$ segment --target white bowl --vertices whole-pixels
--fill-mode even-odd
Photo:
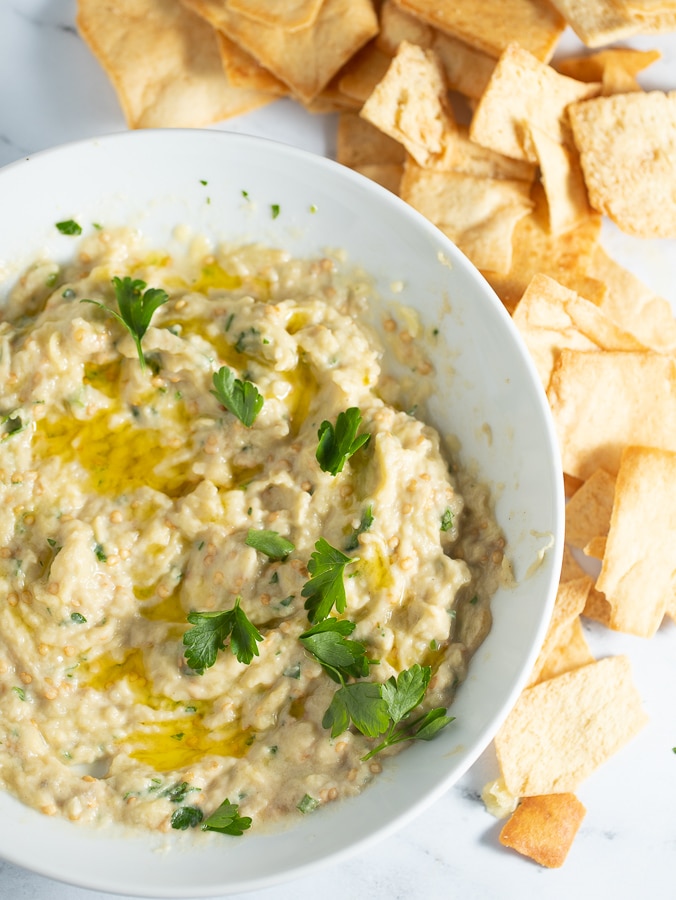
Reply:
[[[140,227],[156,247],[171,244],[173,228],[181,223],[217,239],[258,241],[288,248],[296,255],[321,253],[325,247],[344,247],[350,262],[362,265],[376,280],[382,298],[417,309],[425,323],[438,326],[443,338],[435,360],[438,384],[430,406],[432,421],[444,433],[458,435],[464,461],[478,463],[481,475],[495,488],[497,518],[505,533],[518,584],[493,598],[494,627],[472,660],[469,677],[459,691],[452,710],[457,720],[432,742],[416,745],[386,763],[385,770],[362,795],[325,809],[276,834],[253,833],[200,844],[199,835],[171,834],[172,853],[160,852],[154,835],[140,838],[87,829],[34,812],[6,795],[0,795],[0,856],[24,867],[76,885],[123,894],[173,898],[208,896],[270,886],[353,853],[395,831],[448,789],[485,749],[522,688],[543,639],[555,595],[563,544],[563,489],[557,444],[544,394],[531,361],[506,311],[482,277],[441,232],[392,194],[359,175],[328,160],[283,145],[244,136],[208,131],[156,130],[121,134],[60,147],[0,170],[0,272],[6,283],[41,252],[62,260],[72,252],[73,239],[59,234],[54,223],[65,219]],[[392,284],[400,281],[404,290],[393,296]],[[270,205],[279,204],[280,214],[273,219]]]

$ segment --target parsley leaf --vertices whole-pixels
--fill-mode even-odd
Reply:
[[[171,827],[180,830],[186,830],[199,824],[203,819],[203,814],[202,810],[196,807],[186,806],[175,810],[171,817]]]
[[[224,365],[213,376],[213,382],[215,390],[210,391],[221,403],[247,427],[251,427],[263,406],[264,400],[254,383],[235,378],[233,371]]]
[[[214,665],[219,651],[225,649],[225,642],[230,638],[230,649],[240,662],[248,665],[254,657],[260,654],[256,643],[263,640],[262,635],[250,621],[240,606],[241,597],[237,596],[233,609],[225,611],[193,612],[188,614],[187,619],[194,627],[186,631],[183,636],[186,661],[196,674],[202,675],[205,669]]]
[[[58,222],[56,223],[56,227],[63,235],[76,236],[82,234],[82,227],[75,221],[71,219]]]
[[[449,530],[453,527],[453,514],[450,508],[447,507],[441,517],[440,529],[443,533]]]
[[[285,560],[291,552],[295,549],[295,545],[290,541],[277,533],[276,531],[260,529],[249,529],[247,535],[245,542],[247,545],[261,552],[273,560]]]
[[[168,294],[162,289],[150,288],[146,290],[146,283],[139,279],[133,279],[128,276],[121,278],[115,276],[112,280],[118,307],[119,313],[107,306],[103,303],[92,299],[84,299],[80,302],[91,303],[99,307],[118,320],[128,331],[135,343],[142,371],[146,370],[146,361],[142,348],[142,340],[150,324],[153,314],[158,308],[169,300]]]
[[[356,434],[362,419],[360,411],[357,407],[352,407],[347,410],[338,414],[335,427],[326,420],[322,422],[318,431],[319,442],[316,452],[316,457],[322,470],[335,476],[341,472],[345,463],[358,449],[367,444],[370,438],[370,434],[362,434],[357,438]]]
[[[344,732],[352,724],[363,734],[370,737],[376,737],[387,730],[389,722],[387,703],[381,695],[381,685],[373,682],[358,682],[344,685],[336,691],[322,721],[323,727],[331,729],[331,737],[335,738]]]
[[[302,596],[306,597],[305,607],[308,611],[308,618],[313,625],[330,616],[334,605],[339,613],[345,612],[346,598],[343,575],[346,564],[356,561],[356,557],[349,557],[330,545],[324,538],[319,538],[307,567],[312,577],[306,582],[301,591]]]
[[[446,709],[442,707],[434,708],[411,722],[407,722],[399,727],[422,701],[428,686],[431,674],[431,667],[416,664],[409,669],[400,672],[396,679],[393,675],[388,681],[381,685],[381,696],[386,705],[390,721],[383,741],[362,758],[368,760],[383,749],[408,740],[431,740],[445,727],[452,722],[453,718],[446,715]]]
[[[232,804],[227,798],[220,805],[203,823],[201,827],[203,831],[213,831],[234,836],[238,836],[242,835],[244,831],[251,827],[252,819],[246,816],[242,817],[238,815],[238,804]]]
[[[351,634],[356,626],[351,621],[328,618],[301,634],[299,639],[303,645],[317,660],[332,680],[343,684],[343,679],[348,677],[363,678],[368,674],[371,663],[366,655],[366,646],[361,642],[347,639],[347,635]]]

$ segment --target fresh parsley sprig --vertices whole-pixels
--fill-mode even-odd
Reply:
[[[409,669],[401,671],[396,678],[392,676],[388,681],[381,685],[381,697],[386,704],[389,721],[384,740],[362,758],[366,761],[386,748],[408,740],[430,740],[455,719],[446,715],[446,709],[442,707],[432,709],[410,722],[406,721],[410,714],[422,701],[428,687],[432,668],[416,664]]]
[[[326,420],[322,422],[318,431],[319,440],[316,452],[316,457],[322,470],[335,476],[342,471],[345,463],[359,449],[367,444],[370,438],[370,434],[362,434],[357,437],[357,432],[362,420],[361,412],[358,408],[352,407],[338,414],[335,426]]]
[[[357,557],[350,557],[330,545],[323,537],[315,543],[315,548],[308,563],[308,567],[311,577],[302,588],[301,593],[306,599],[304,606],[308,613],[308,618],[313,625],[328,618],[334,606],[339,613],[344,612],[346,607],[346,596],[343,578],[345,568],[349,563],[357,561]]]
[[[206,669],[214,665],[219,651],[225,649],[225,643],[229,638],[231,651],[237,658],[239,662],[247,665],[260,653],[256,644],[264,639],[259,631],[250,621],[240,606],[241,597],[237,596],[232,610],[200,612],[194,611],[188,614],[187,619],[194,627],[186,631],[183,636],[186,661],[196,674],[202,675]]]
[[[349,551],[357,549],[359,545],[359,536],[366,531],[368,531],[373,523],[374,518],[371,504],[363,512],[359,526],[353,530],[348,540],[345,545],[345,550]]]
[[[332,680],[343,685],[347,678],[362,678],[367,676],[371,665],[377,663],[368,659],[365,646],[361,641],[350,640],[346,637],[355,630],[355,624],[348,620],[339,620],[328,617],[300,635],[299,639],[303,645],[317,660]]]
[[[264,399],[254,383],[236,378],[234,373],[228,366],[222,366],[212,377],[214,388],[211,392],[218,399],[220,403],[234,415],[247,427],[251,427],[263,407]]]
[[[91,303],[99,307],[119,321],[128,331],[135,343],[142,371],[146,370],[146,361],[142,347],[142,340],[150,324],[154,312],[170,298],[163,289],[153,288],[146,289],[146,283],[139,279],[133,279],[128,276],[121,278],[115,276],[112,280],[119,312],[115,311],[100,301],[84,298],[81,302]]]
[[[249,529],[245,541],[247,545],[257,550],[275,561],[284,561],[289,555],[295,549],[295,545],[275,531],[262,529]]]
[[[205,831],[213,831],[234,836],[241,836],[243,832],[251,827],[252,821],[251,817],[245,816],[239,816],[239,809],[238,804],[233,804],[226,798],[220,805],[201,825],[201,829]]]

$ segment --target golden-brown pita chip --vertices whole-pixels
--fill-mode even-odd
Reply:
[[[606,549],[607,537],[599,535],[594,537],[584,546],[583,550],[586,555],[600,560],[603,558]]]
[[[545,681],[581,667],[595,661],[586,639],[580,618],[576,617],[561,630],[558,644],[552,647],[539,673],[539,682]]]
[[[642,31],[639,22],[620,9],[616,2],[591,2],[587,0],[551,0],[552,4],[558,9],[583,43],[590,47],[597,47],[627,38]]]
[[[525,125],[525,138],[538,162],[541,181],[547,198],[549,229],[551,233],[556,235],[570,230],[590,216],[591,212],[585,183],[579,161],[579,155],[574,146],[559,142],[544,131],[533,125]]]
[[[560,578],[561,582],[573,580],[583,577],[588,574],[579,563],[569,545],[565,544],[564,548]]]
[[[528,687],[542,680],[541,673],[551,655],[562,644],[562,636],[570,630],[571,623],[577,619],[584,609],[587,597],[593,583],[590,576],[585,575],[580,578],[560,583],[558,589],[550,623],[541,649],[529,678]]]
[[[513,313],[513,319],[524,339],[534,361],[544,387],[548,387],[556,360],[562,349],[587,350],[598,349],[635,351],[647,349],[632,335],[624,331],[595,305],[544,274],[535,274]]]
[[[312,25],[292,31],[269,25],[232,11],[225,0],[180,0],[183,4],[206,19],[212,26],[226,33],[229,38],[239,44],[265,68],[286,84],[302,103],[309,103],[317,97],[346,62],[378,32],[378,21],[370,0],[324,0]]]
[[[263,91],[279,96],[285,96],[289,94],[289,88],[269,71],[264,68],[249,54],[237,44],[229,39],[223,32],[216,31],[222,62],[228,81],[232,86]]]
[[[490,79],[496,64],[495,58],[453,36],[437,31],[434,34],[431,46],[440,58],[446,74],[448,87],[472,99],[477,100],[481,97]]]
[[[611,616],[611,607],[604,594],[593,586],[589,593],[582,616],[598,622],[606,627],[609,627]]]
[[[582,549],[594,538],[607,536],[609,530],[615,490],[615,478],[603,469],[598,469],[584,482],[580,488],[570,499],[566,507],[565,514],[566,523],[565,530],[567,542],[576,547]]]
[[[595,98],[569,106],[570,119],[592,207],[609,216],[625,232],[641,237],[676,237],[676,91],[666,94],[659,91],[646,93],[631,93]]]
[[[603,312],[615,321],[621,328],[634,334],[641,343],[654,350],[673,353],[676,349],[676,320],[670,303],[657,295],[630,272],[615,261],[598,245],[595,249],[590,261],[588,271],[590,275],[603,281],[608,287],[607,293],[599,305]]]
[[[391,61],[391,57],[376,46],[375,42],[371,41],[349,60],[338,75],[338,83],[340,90],[347,95],[356,99],[362,104],[367,100],[378,83],[383,79]]]
[[[582,484],[583,480],[574,477],[565,472],[563,473],[564,491],[565,498],[570,498],[579,488]]]
[[[403,40],[425,48],[430,48],[435,33],[434,29],[418,18],[403,11],[391,0],[385,0],[380,9],[380,30],[376,41],[379,48],[390,56],[394,56]]]
[[[512,253],[512,232],[517,221],[530,211],[529,186],[526,182],[514,180],[480,178],[460,172],[442,172],[421,168],[410,158],[406,164],[400,190],[401,197],[441,229],[478,267],[501,271],[509,270]]]
[[[599,240],[601,225],[601,217],[597,215],[592,216],[573,229],[560,235],[552,235],[549,230],[546,199],[540,185],[536,184],[530,196],[536,202],[533,211],[518,222],[514,230],[512,241],[513,248],[512,263],[509,273],[501,274],[485,270],[484,274],[508,309],[512,310],[536,274],[543,273],[594,303],[601,303],[606,292],[605,285],[599,280],[588,276],[587,271],[592,256]]]
[[[517,44],[511,44],[503,53],[475,110],[470,127],[470,137],[478,143],[511,157],[536,163],[537,155],[525,132],[525,127],[538,129],[553,141],[563,144],[568,140],[568,127],[565,108],[575,101],[599,95],[601,84],[579,82],[560,74]]]
[[[241,89],[229,84],[224,73],[215,33],[203,20],[179,4],[168,0],[124,0],[111,6],[90,0],[79,0],[77,19],[78,29],[111,80],[130,128],[204,126],[265,105],[275,98],[261,92]]]
[[[385,75],[362,107],[361,115],[381,130],[400,142],[420,165],[426,165],[443,151],[444,133],[453,127],[453,119],[445,100],[446,86],[443,71],[438,59],[434,53],[407,42],[402,42]]]
[[[630,661],[626,656],[615,656],[594,662],[524,690],[496,736],[495,747],[502,775],[509,792],[521,797],[575,791],[582,781],[623,746],[645,725],[647,718],[632,676]]]
[[[676,444],[673,452],[644,447],[629,447],[623,451],[616,483],[613,509],[601,571],[597,580],[597,588],[604,593],[611,607],[610,628],[644,637],[652,637],[659,627],[671,600],[676,572]]]
[[[611,474],[618,472],[622,450],[632,444],[648,446],[666,450],[676,450],[676,360],[653,352],[570,351],[563,349],[558,357],[547,393],[560,443],[564,470],[585,480],[601,467]]]
[[[602,82],[602,95],[615,93],[642,90],[635,75],[662,57],[659,50],[641,50],[633,48],[617,47],[603,50],[589,55],[570,57],[556,62],[556,68],[560,73],[584,82]]]
[[[557,868],[563,865],[586,813],[586,809],[573,793],[560,793],[523,798],[512,815],[502,828],[499,838],[501,844],[512,849],[532,859],[543,867]]]
[[[337,161],[351,168],[367,164],[396,164],[402,167],[406,156],[403,146],[355,112],[340,113],[338,121],[336,144],[336,157]]]
[[[354,169],[366,177],[391,191],[393,193],[399,195],[401,182],[403,175],[403,165],[390,163],[365,163],[360,165],[355,166]]]
[[[468,126],[458,124],[454,129],[446,131],[443,136],[443,148],[440,155],[430,160],[426,167],[438,171],[456,171],[482,178],[517,180],[532,183],[536,173],[536,168],[533,164],[510,158],[477,144],[469,139]]]
[[[453,36],[458,38],[492,56],[497,58],[509,44],[517,42],[540,60],[549,61],[565,25],[563,18],[547,3],[541,3],[536,0],[475,0],[471,3],[440,3],[435,0],[396,0],[401,8]]]
[[[228,8],[235,13],[239,13],[265,25],[279,27],[285,30],[293,31],[310,26],[314,23],[324,0],[286,0],[282,3],[277,0],[228,0]]]

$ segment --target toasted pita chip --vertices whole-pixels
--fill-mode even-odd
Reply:
[[[264,91],[279,96],[285,96],[289,94],[289,88],[269,71],[264,68],[249,54],[237,44],[229,39],[223,32],[217,31],[218,44],[224,69],[229,83],[236,87]]]
[[[512,256],[512,232],[517,221],[530,211],[529,186],[525,181],[480,178],[460,172],[441,172],[420,168],[410,158],[406,163],[400,190],[401,197],[436,225],[480,268],[490,268],[496,272],[509,270]]]
[[[559,583],[555,604],[547,633],[540,651],[528,681],[528,686],[536,684],[542,680],[542,670],[546,665],[551,655],[562,644],[562,636],[570,630],[571,623],[577,619],[584,609],[587,596],[593,584],[591,577],[586,575],[581,578]]]
[[[400,186],[403,175],[403,165],[390,163],[365,163],[354,167],[354,169],[373,181],[388,189],[393,193],[399,195],[400,191]]]
[[[338,83],[340,90],[347,95],[354,98],[363,104],[369,97],[378,83],[383,79],[391,61],[391,57],[376,46],[375,42],[371,41],[349,60],[338,75]]]
[[[570,57],[556,62],[556,68],[560,73],[586,82],[602,82],[602,95],[608,95],[621,92],[640,91],[641,87],[636,79],[636,75],[661,57],[660,51],[619,47],[604,50],[585,56]]]
[[[434,34],[431,47],[438,55],[444,68],[449,88],[475,100],[480,98],[487,86],[496,65],[495,58],[453,36],[437,31]]]
[[[666,450],[676,450],[676,360],[651,352],[570,351],[563,349],[558,357],[547,392],[560,443],[564,470],[585,480],[601,467],[611,474],[618,472],[622,450],[631,443]]]
[[[583,616],[598,622],[606,627],[609,627],[611,615],[611,607],[604,594],[594,587],[590,591],[583,612]]]
[[[397,0],[398,5],[403,9],[445,32],[490,55],[497,58],[509,44],[517,42],[540,60],[549,61],[565,25],[564,19],[548,4],[539,3],[535,0],[475,0],[471,3],[440,3],[435,0]]]
[[[599,97],[569,106],[570,119],[592,207],[609,216],[625,232],[641,237],[676,237],[676,91],[666,94],[659,91],[646,93],[617,94],[610,97]]]
[[[438,171],[455,171],[479,177],[523,181],[532,184],[536,173],[536,168],[533,164],[513,159],[481,146],[470,140],[467,126],[457,125],[454,129],[446,131],[443,136],[443,148],[440,155],[430,160],[426,168]]]
[[[557,868],[563,865],[586,813],[586,809],[573,793],[561,793],[523,798],[510,818],[503,827],[499,837],[500,843],[532,859],[543,867]]]
[[[269,94],[232,87],[226,79],[214,31],[200,18],[178,3],[168,3],[164,0],[124,0],[112,6],[89,0],[81,0],[78,6],[77,25],[82,36],[110,78],[130,128],[204,126],[252,110],[274,100]]]
[[[269,26],[278,27],[289,31],[293,31],[310,26],[314,23],[324,0],[285,0],[284,4],[276,0],[228,0],[228,7],[232,12],[241,14]]]
[[[403,165],[406,154],[401,144],[391,138],[355,112],[345,112],[340,115],[338,120],[336,154],[337,161],[351,168],[362,165],[375,163]]]
[[[673,353],[676,349],[676,322],[671,305],[666,299],[657,296],[634,275],[615,261],[598,245],[595,249],[590,261],[589,274],[605,282],[608,287],[607,293],[600,303],[600,308],[622,328],[634,334],[641,343],[654,350]]]
[[[676,0],[615,0],[616,5],[621,9],[625,10],[630,14],[636,13],[641,14],[655,14],[672,12],[676,12]]]
[[[183,4],[206,19],[212,26],[222,31],[289,87],[294,95],[303,103],[310,103],[319,95],[348,60],[378,32],[378,22],[370,0],[324,0],[316,18],[311,26],[292,31],[268,25],[232,11],[225,0],[182,0]]]
[[[561,75],[517,44],[511,44],[503,53],[475,110],[470,127],[471,140],[511,157],[536,163],[538,159],[534,147],[526,138],[525,127],[538,129],[555,142],[563,145],[569,138],[565,108],[575,101],[599,95],[601,84],[579,82]]]
[[[600,235],[601,217],[596,215],[587,219],[575,228],[560,235],[553,235],[549,232],[546,200],[540,185],[536,184],[530,194],[536,205],[531,213],[520,220],[515,227],[512,240],[513,252],[511,268],[505,275],[485,270],[484,274],[508,309],[512,310],[536,274],[543,273],[598,305],[602,302],[606,292],[605,286],[600,280],[589,277],[586,273]]]
[[[520,797],[575,791],[582,781],[630,740],[646,724],[647,718],[632,677],[630,661],[626,655],[606,658],[566,673],[524,690],[496,736],[495,746],[502,775],[509,792]]]
[[[404,12],[391,0],[385,0],[380,9],[380,31],[376,39],[378,47],[384,52],[391,56],[395,55],[401,43],[406,41],[427,49],[431,48],[435,30],[417,17]]]
[[[614,42],[637,34],[641,29],[640,23],[621,10],[615,2],[589,2],[589,0],[551,0],[552,4],[562,15],[583,43],[590,47],[596,47]]]
[[[615,496],[605,552],[596,587],[604,593],[611,607],[610,628],[644,637],[652,637],[661,624],[672,597],[676,568],[676,519],[673,514],[676,503],[676,451],[672,452],[644,447],[628,447],[622,454],[615,490]]]
[[[560,578],[561,582],[573,580],[584,577],[588,574],[580,565],[570,547],[566,544],[564,548]]]
[[[588,200],[586,187],[579,161],[579,155],[574,147],[553,139],[544,131],[534,125],[525,125],[525,139],[532,149],[539,165],[541,179],[547,200],[549,227],[550,232],[555,235],[568,231],[582,222],[591,215],[591,208]]]
[[[584,634],[583,628],[579,617],[571,621],[561,632],[558,644],[552,647],[540,671],[539,682],[545,681],[586,665],[595,661]]]
[[[590,539],[583,549],[584,553],[588,556],[601,560],[604,556],[606,548],[607,538],[606,536],[599,535]]]
[[[544,274],[536,274],[533,278],[513,312],[513,320],[524,338],[545,388],[548,386],[557,357],[563,348],[574,350],[590,350],[600,348],[609,350],[641,351],[647,349],[632,334],[624,331],[595,305]]]
[[[443,151],[444,133],[453,128],[453,119],[445,100],[446,86],[442,68],[434,53],[407,42],[402,42],[384,77],[376,87],[362,108],[361,115],[385,133],[402,143],[420,165],[426,165]]]
[[[582,479],[575,478],[564,472],[563,474],[564,488],[564,494],[566,498],[571,497],[579,488],[583,483]]]
[[[599,469],[590,476],[570,499],[565,509],[566,525],[566,541],[582,550],[593,538],[607,536],[609,530],[615,490],[615,478],[603,469]]]

